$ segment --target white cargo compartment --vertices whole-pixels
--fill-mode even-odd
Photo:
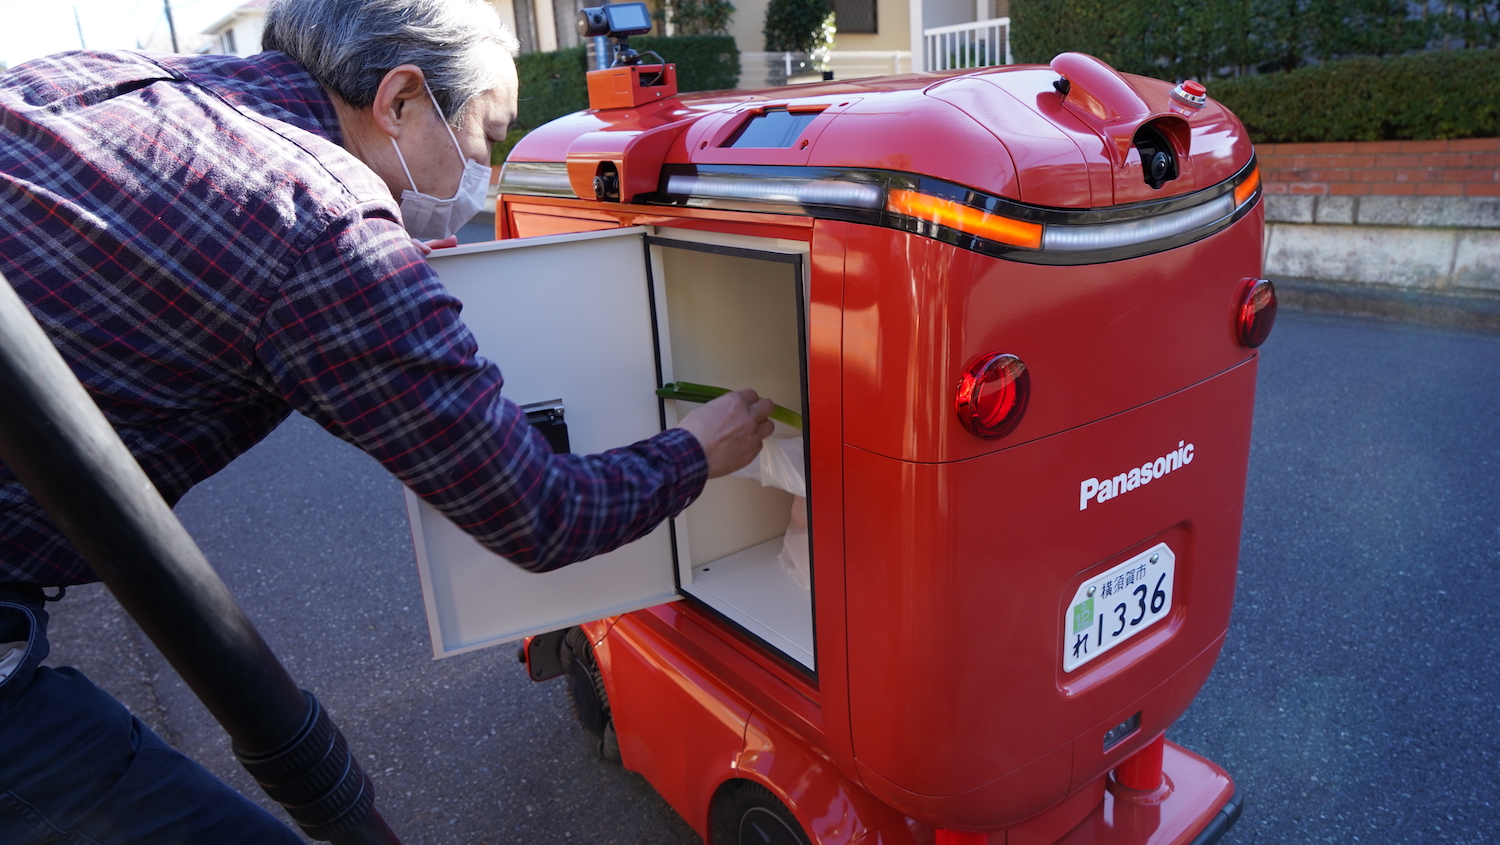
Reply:
[[[450,291],[464,303],[463,318],[478,340],[480,353],[498,364],[505,376],[504,395],[520,405],[561,401],[573,453],[591,453],[629,444],[672,425],[696,405],[655,396],[661,383],[685,381],[736,389],[751,387],[780,404],[805,415],[806,379],[806,245],[797,242],[639,228],[472,245],[434,254],[431,262]],[[446,656],[690,596],[737,627],[809,669],[815,668],[812,596],[778,558],[791,514],[793,495],[744,477],[711,479],[701,497],[671,524],[613,552],[549,573],[529,573],[489,552],[428,505],[407,493],[418,565],[436,656]],[[799,433],[778,422],[777,436]]]
[[[661,279],[658,312],[666,311],[659,330],[664,381],[683,381],[733,388],[751,387],[789,409],[805,414],[804,280],[802,256],[658,238],[654,240],[655,277]],[[778,557],[791,515],[793,495],[750,479],[729,477],[710,480],[702,496],[674,524],[681,589],[718,611],[731,621],[808,668],[814,668],[812,598]],[[674,400],[667,402],[668,424],[695,406]],[[776,435],[793,436],[799,433],[778,422]]]

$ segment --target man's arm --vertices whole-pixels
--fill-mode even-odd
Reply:
[[[694,501],[708,476],[731,472],[753,458],[768,427],[769,402],[744,393],[723,397],[684,418],[682,426],[635,444],[596,455],[553,455],[544,438],[527,424],[519,407],[502,397],[499,368],[478,356],[475,341],[458,316],[458,304],[444,289],[399,224],[384,218],[349,218],[305,250],[264,319],[256,345],[273,390],[332,433],[371,454],[423,498],[491,550],[528,569],[542,571],[599,554],[641,536]]]

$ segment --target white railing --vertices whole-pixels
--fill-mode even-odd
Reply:
[[[808,53],[790,52],[741,52],[740,56],[741,72],[737,88],[771,87],[817,81],[823,78],[822,71]],[[842,80],[907,73],[912,71],[912,60],[910,51],[835,51],[828,55],[827,70],[831,71],[835,80]]]
[[[1003,17],[988,20],[924,29],[924,71],[935,71],[1012,64],[1010,44],[1010,17]]]
[[[836,79],[843,80],[876,76],[897,75],[913,71],[911,53],[907,51],[841,51],[835,50],[830,53],[829,67],[834,73]]]

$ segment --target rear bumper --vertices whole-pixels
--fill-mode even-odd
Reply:
[[[1060,836],[1055,832],[1071,823],[1066,817],[1084,794],[1080,794],[1045,813],[1010,829],[984,834],[959,834],[986,845],[1213,845],[1236,823],[1244,806],[1243,796],[1225,771],[1213,763],[1168,741],[1163,756],[1164,787],[1149,793],[1135,793],[1112,783],[1105,789],[1095,784],[1084,792],[1102,796],[1076,825]],[[885,823],[859,840],[859,845],[912,845],[931,841],[930,829],[904,817]]]
[[[1234,794],[1210,823],[1193,841],[1191,845],[1214,845],[1238,820],[1244,806],[1244,800],[1242,792],[1237,788]]]
[[[1169,741],[1165,746],[1163,759],[1164,785],[1152,793],[1137,793],[1111,785],[1102,801],[1084,821],[1059,840],[1058,845],[1213,845],[1238,820],[1244,799],[1228,774],[1217,765]]]

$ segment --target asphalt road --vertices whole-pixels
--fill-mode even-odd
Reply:
[[[1225,766],[1245,790],[1249,807],[1225,843],[1491,843],[1500,835],[1500,619],[1489,593],[1500,577],[1500,337],[1344,317],[1283,313],[1262,354],[1235,615],[1218,667],[1195,703],[1169,736]]]
[[[1224,655],[1198,700],[1169,736],[1227,767],[1245,791],[1249,807],[1225,843],[1339,842],[1344,843],[1489,842],[1500,827],[1497,789],[1500,712],[1500,618],[1490,597],[1500,566],[1500,337],[1354,319],[1284,312],[1263,353],[1237,605]],[[323,699],[376,781],[381,809],[407,843],[695,843],[698,838],[641,778],[592,758],[571,718],[561,682],[531,684],[506,648],[432,660],[399,486],[375,462],[296,416],[260,445],[186,497],[176,511],[295,677]],[[229,755],[222,733],[102,587],[75,588],[54,612],[52,665],[77,665],[180,748],[251,796],[259,795]]]

